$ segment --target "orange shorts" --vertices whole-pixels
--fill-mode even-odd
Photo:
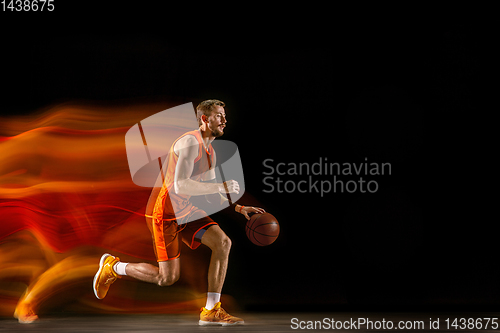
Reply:
[[[153,244],[156,257],[158,262],[176,259],[180,256],[181,240],[192,249],[196,249],[201,243],[201,238],[206,230],[210,227],[218,224],[211,219],[203,210],[197,209],[182,219],[187,218],[190,222],[179,225],[177,220],[159,220],[152,218],[148,226],[152,234]]]

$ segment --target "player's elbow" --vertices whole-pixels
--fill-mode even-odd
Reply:
[[[187,188],[188,182],[187,184],[187,179],[183,179],[185,180],[178,180],[174,182],[174,190],[176,194],[181,194],[179,195],[187,194]]]

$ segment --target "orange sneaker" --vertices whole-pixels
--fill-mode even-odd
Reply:
[[[120,259],[109,254],[104,254],[100,260],[99,269],[94,278],[93,283],[93,287],[95,296],[99,299],[103,299],[106,295],[108,291],[110,286],[116,279],[121,277],[114,272],[113,267],[115,263],[119,262]]]
[[[30,304],[21,302],[16,308],[14,313],[14,317],[18,319],[19,323],[26,324],[28,324],[38,320],[38,317]]]
[[[201,310],[200,316],[199,325],[220,325],[225,326],[239,324],[243,324],[245,320],[229,315],[221,306],[221,302],[217,302],[212,310],[207,310],[204,306]]]

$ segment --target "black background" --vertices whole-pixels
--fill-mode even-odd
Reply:
[[[268,8],[225,14],[211,8],[199,16],[185,11],[175,16],[172,8],[121,8],[69,6],[58,2],[54,13],[2,13],[1,112],[5,115],[27,114],[44,107],[67,101],[118,103],[160,101],[196,104],[211,97],[225,101],[229,125],[223,138],[237,143],[243,163],[247,190],[281,223],[281,236],[272,246],[260,248],[248,242],[238,227],[222,220],[223,229],[234,239],[230,267],[224,292],[243,300],[247,309],[306,310],[346,309],[362,310],[391,309],[497,309],[500,304],[499,275],[492,218],[484,216],[476,172],[468,168],[477,156],[464,152],[475,145],[469,138],[478,132],[474,123],[481,83],[479,66],[483,57],[480,41],[468,21],[454,22],[422,16],[411,20],[405,12],[383,16],[336,8],[270,12]],[[264,193],[263,160],[271,158],[276,162],[315,163],[322,157],[332,162],[390,162],[393,174],[378,178],[379,190],[374,194],[331,193],[321,197],[316,193]],[[143,24],[158,23],[154,28]]]

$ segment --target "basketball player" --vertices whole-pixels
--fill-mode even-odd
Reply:
[[[180,255],[181,239],[193,250],[201,244],[208,246],[212,251],[208,272],[208,289],[206,306],[201,309],[199,325],[230,325],[243,323],[242,319],[230,315],[221,307],[220,298],[227,268],[231,241],[218,225],[202,210],[198,208],[189,200],[191,196],[207,195],[213,201],[213,194],[217,195],[220,205],[225,199],[220,193],[239,193],[239,185],[237,181],[231,180],[221,183],[215,183],[215,153],[211,144],[214,139],[223,135],[227,121],[223,102],[218,100],[206,100],[198,105],[196,109],[199,129],[182,134],[173,144],[170,149],[165,177],[162,187],[153,189],[146,210],[146,219],[153,236],[153,243],[159,267],[146,263],[124,263],[110,254],[105,254],[101,257],[99,269],[94,279],[94,291],[97,298],[101,299],[105,297],[111,284],[122,275],[127,275],[139,280],[157,284],[161,286],[170,286],[178,280],[180,275]],[[235,204],[234,209],[249,219],[249,213],[264,213],[263,208],[242,206]]]

